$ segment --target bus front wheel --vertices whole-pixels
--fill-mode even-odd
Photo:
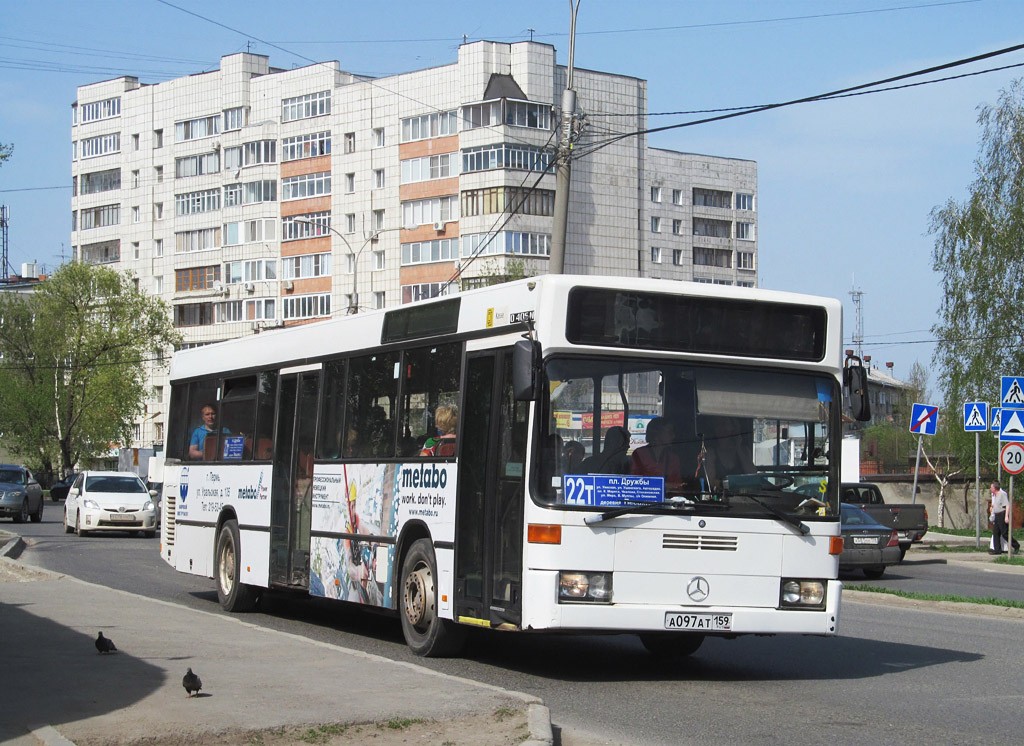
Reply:
[[[237,520],[228,520],[223,524],[217,537],[215,557],[216,565],[216,582],[218,598],[222,608],[230,612],[240,612],[251,611],[255,606],[257,598],[257,591],[256,587],[240,582],[240,540]]]
[[[408,645],[415,654],[426,657],[444,657],[458,653],[464,640],[464,630],[452,621],[438,617],[436,560],[430,539],[417,539],[411,546],[402,564],[399,608],[403,634]]]

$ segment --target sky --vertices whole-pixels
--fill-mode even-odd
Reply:
[[[649,135],[648,146],[757,161],[759,286],[840,298],[845,308],[845,343],[850,348],[856,325],[852,291],[861,292],[864,351],[880,367],[891,360],[896,377],[906,379],[916,361],[930,371],[929,388],[939,390],[932,332],[940,302],[940,277],[933,272],[929,212],[951,199],[962,202],[973,179],[979,139],[978,106],[996,103],[1001,91],[1024,73],[1024,49],[902,83],[975,73],[955,80],[778,109]],[[295,5],[259,0],[87,0],[39,0],[33,4],[6,1],[0,33],[0,143],[14,144],[14,156],[0,170],[0,205],[9,206],[9,261],[16,270],[32,260],[51,271],[70,257],[70,108],[79,85],[131,74],[148,84],[219,67],[219,57],[248,50],[269,56],[272,67],[290,68],[333,59],[351,73],[384,76],[456,62],[458,45],[465,40],[517,41],[532,38],[555,46],[559,64],[568,62],[571,3],[567,0],[521,0],[515,3],[310,0]],[[646,79],[650,128],[702,119],[706,114],[654,114],[753,106],[794,100],[902,75],[1024,43],[1024,1],[1004,0],[651,0],[638,2],[579,0],[575,66]]]

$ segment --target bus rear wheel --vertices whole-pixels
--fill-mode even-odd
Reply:
[[[415,654],[426,657],[444,657],[457,654],[464,643],[464,630],[454,622],[439,618],[437,611],[436,560],[430,539],[417,539],[411,546],[402,563],[399,608],[403,634],[408,645]]]
[[[215,557],[216,566],[215,573],[218,598],[222,608],[230,612],[243,612],[250,611],[255,607],[258,596],[257,588],[240,582],[240,540],[237,520],[228,520],[223,524],[217,537]]]
[[[684,633],[648,633],[639,635],[641,641],[644,646],[651,654],[661,657],[685,657],[693,654],[700,648],[705,638],[704,634]]]

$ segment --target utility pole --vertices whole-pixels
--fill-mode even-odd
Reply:
[[[855,309],[855,328],[852,341],[858,357],[863,357],[862,349],[864,338],[864,334],[862,305],[863,291],[859,290],[855,287],[848,293],[851,295]]]
[[[564,269],[565,246],[566,240],[571,173],[572,137],[575,123],[576,103],[576,93],[573,87],[574,53],[576,17],[581,0],[570,0],[571,18],[566,88],[562,95],[562,135],[556,155],[556,186],[550,259],[549,264],[549,274],[561,274]]]

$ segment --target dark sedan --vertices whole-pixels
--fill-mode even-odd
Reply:
[[[49,493],[52,501],[57,501],[66,499],[69,490],[74,481],[78,477],[77,473],[72,473],[63,479],[54,483],[51,487]]]
[[[841,508],[841,531],[845,542],[839,560],[840,573],[858,569],[862,570],[867,578],[876,579],[882,576],[887,566],[899,563],[901,556],[897,531],[881,525],[865,511],[853,505],[842,503]]]

